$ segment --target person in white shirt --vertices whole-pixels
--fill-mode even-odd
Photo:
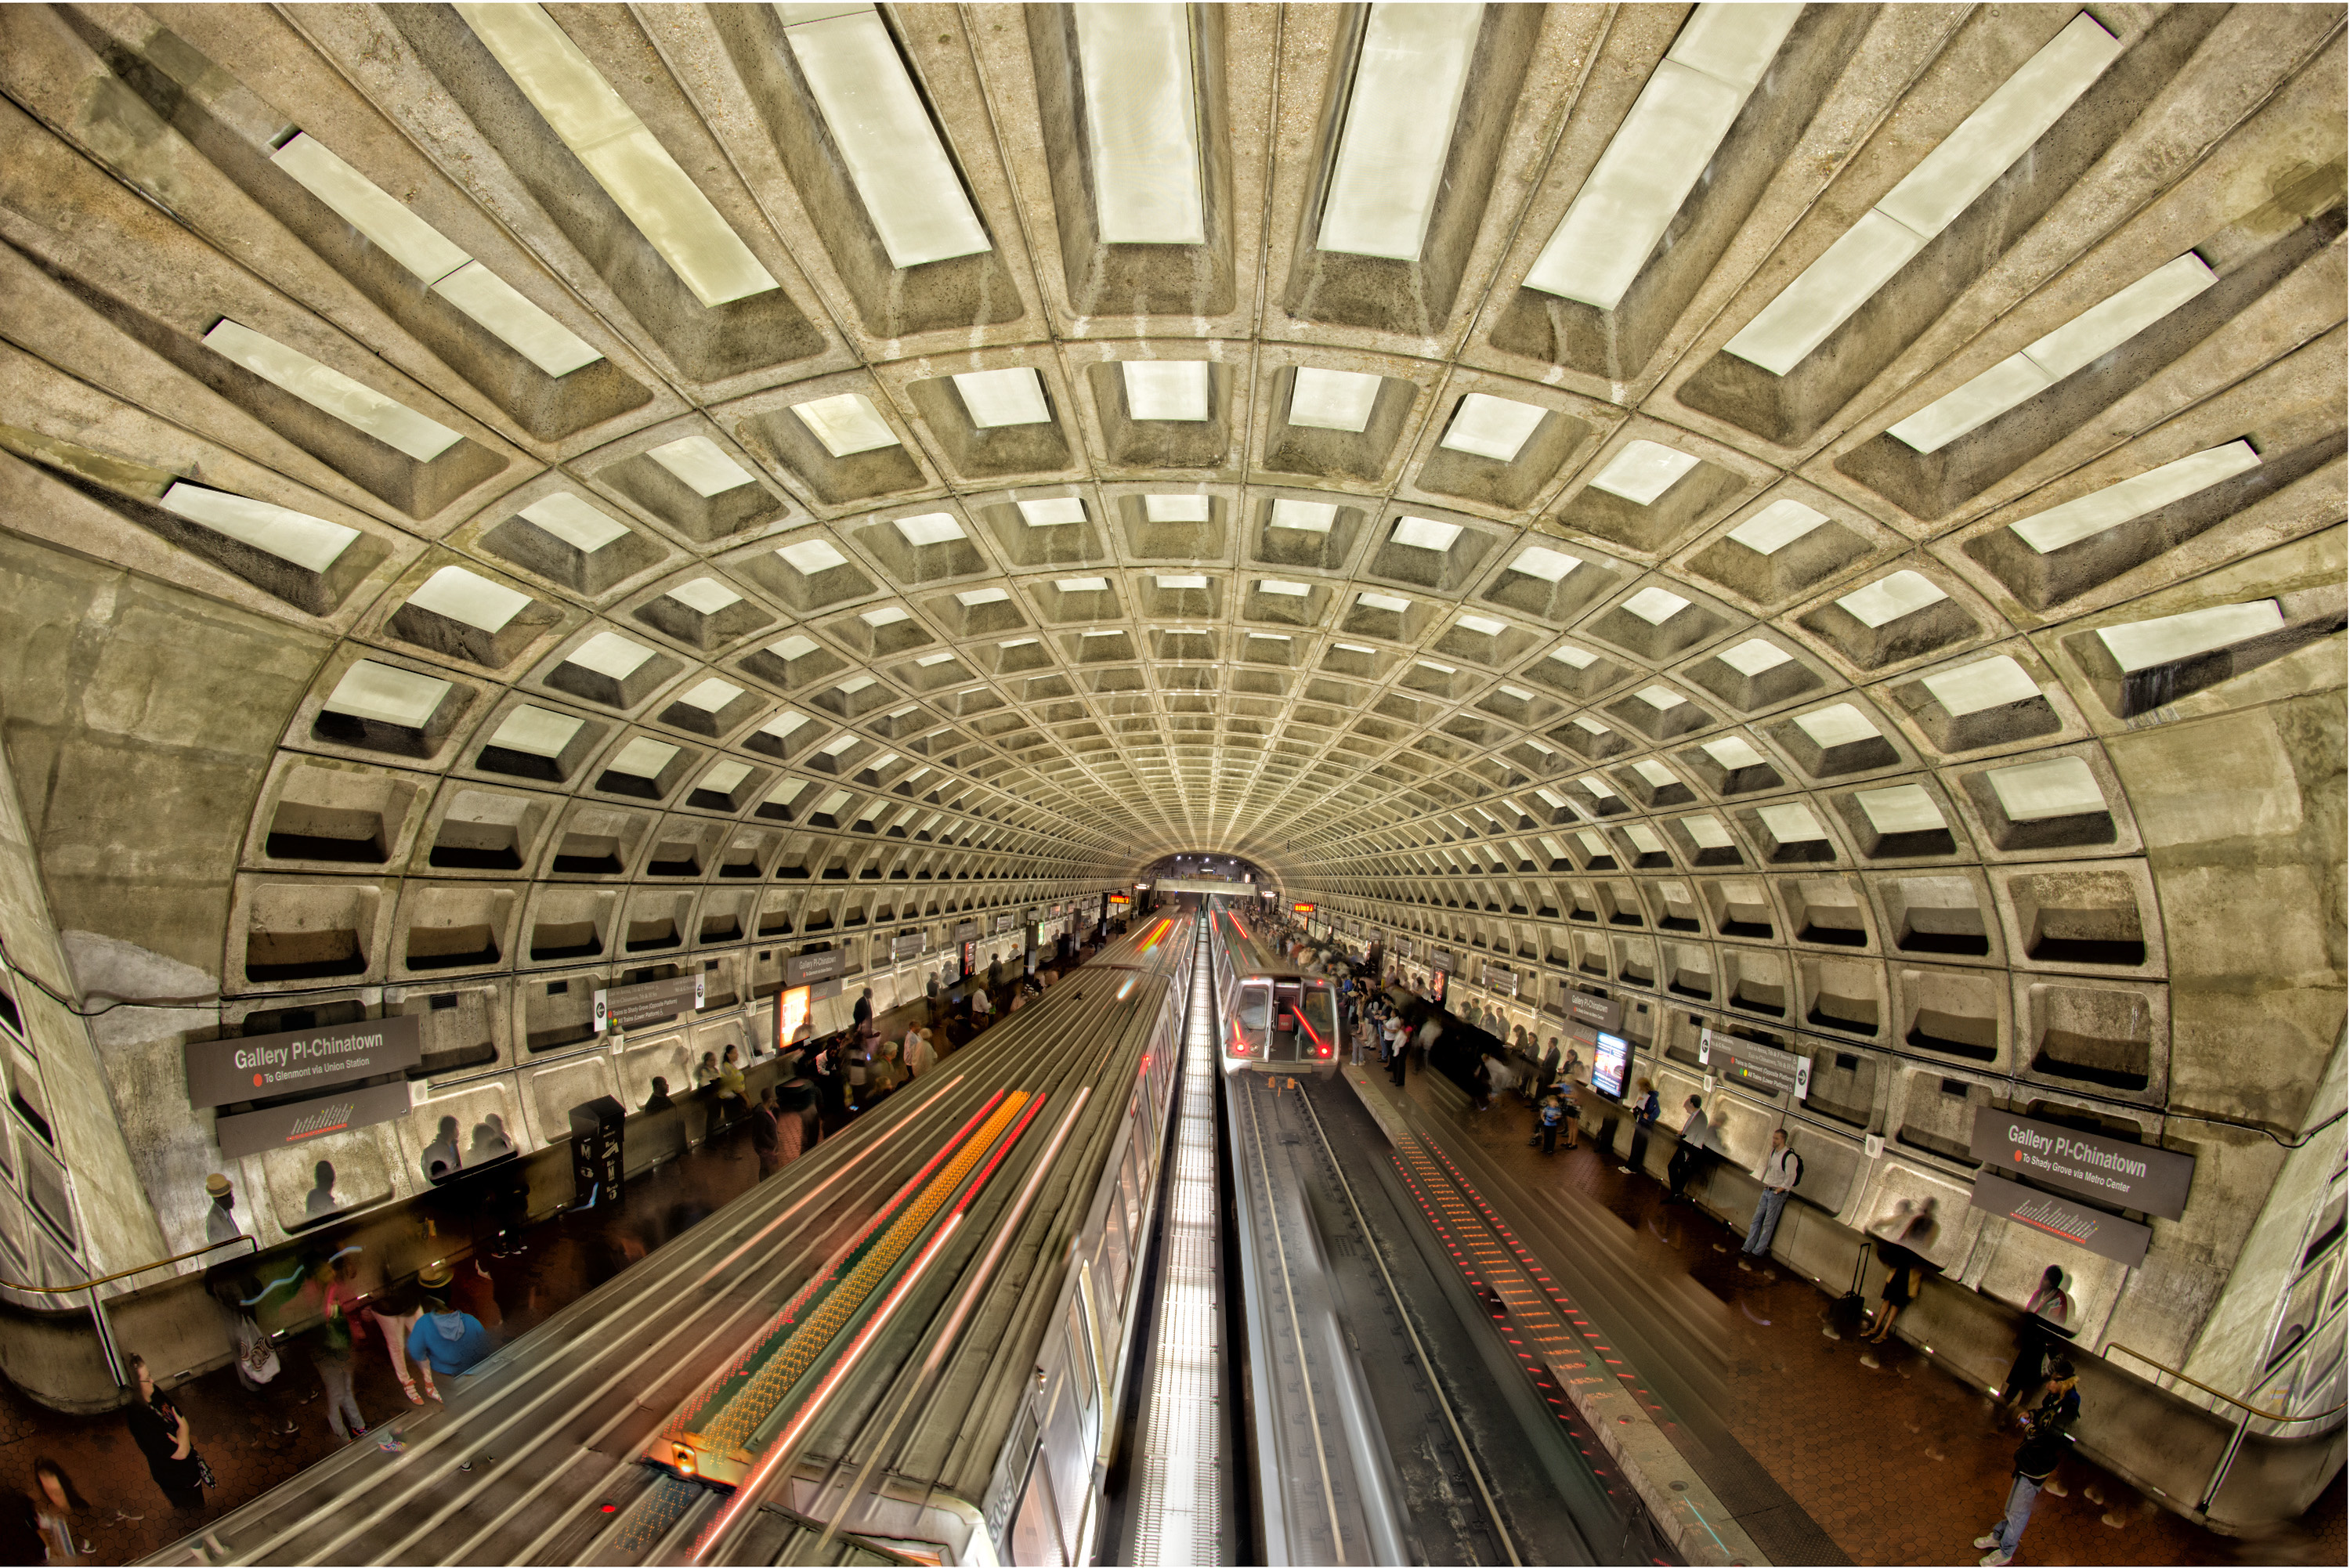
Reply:
[[[1760,1173],[1763,1187],[1737,1263],[1742,1271],[1752,1272],[1753,1260],[1767,1260],[1776,1227],[1790,1193],[1800,1181],[1803,1169],[1802,1158],[1790,1148],[1784,1129],[1773,1129],[1770,1150]]]

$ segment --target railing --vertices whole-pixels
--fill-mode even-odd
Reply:
[[[99,1286],[140,1273],[195,1259],[242,1241],[251,1251],[258,1252],[258,1243],[253,1236],[241,1234],[224,1241],[211,1242],[199,1248],[65,1286],[35,1286],[0,1279],[0,1289],[37,1295],[66,1295],[88,1289],[89,1293],[88,1304],[96,1331],[111,1375],[120,1385],[128,1381],[99,1293]]]
[[[2251,1422],[2255,1418],[2285,1426],[2318,1421],[2341,1414],[2350,1404],[2338,1405],[2328,1409],[2304,1416],[2281,1415],[2263,1410],[2124,1344],[2112,1343],[2106,1350],[2128,1355],[2162,1373],[2244,1412],[2236,1424],[2228,1444],[2210,1475],[2195,1511],[2208,1514],[2244,1443]]]

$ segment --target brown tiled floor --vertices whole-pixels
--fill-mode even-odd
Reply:
[[[328,1424],[319,1380],[299,1339],[280,1350],[282,1371],[256,1394],[242,1388],[226,1366],[171,1388],[218,1481],[202,1511],[174,1511],[157,1489],[119,1413],[77,1417],[39,1405],[0,1378],[0,1486],[32,1493],[34,1464],[44,1456],[61,1464],[89,1506],[76,1518],[77,1532],[95,1547],[90,1563],[118,1563],[152,1553],[201,1527],[204,1518],[244,1504],[340,1446]],[[517,1255],[492,1262],[501,1317],[493,1336],[502,1344],[544,1321],[569,1302],[747,1189],[756,1175],[744,1128],[740,1124],[656,1172],[631,1179],[625,1204],[554,1219],[531,1227]],[[384,1346],[370,1326],[355,1356],[357,1401],[372,1428],[396,1418],[408,1427],[440,1407],[411,1407],[400,1388]],[[938,1036],[944,1050],[959,1047],[969,1036],[960,1018]],[[884,1014],[883,1027],[901,1036],[913,1010]],[[118,1509],[141,1514],[139,1520],[117,1519]],[[168,1386],[174,1371],[160,1368]]]
[[[1735,1310],[1741,1340],[1731,1355],[1730,1408],[1719,1412],[1742,1445],[1856,1563],[1971,1563],[1980,1554],[1969,1543],[1996,1521],[2006,1494],[2015,1438],[1992,1428],[1990,1399],[1898,1342],[1881,1352],[1881,1370],[1863,1367],[1858,1345],[1823,1338],[1819,1317],[1827,1301],[1807,1280],[1738,1271],[1735,1253],[1742,1234],[1684,1206],[1665,1205],[1661,1185],[1643,1176],[1619,1174],[1615,1158],[1584,1146],[1546,1158],[1525,1146],[1532,1113],[1503,1096],[1484,1115],[1470,1114],[1462,1093],[1440,1075],[1411,1073],[1407,1094],[1455,1137],[1558,1204],[1604,1208],[1638,1234],[1642,1262],[1687,1273]],[[2258,1542],[2216,1535],[2157,1506],[2124,1483],[2075,1459],[2058,1475],[2070,1495],[2042,1497],[2018,1559],[2025,1563],[2343,1563],[2345,1495],[2340,1476],[2301,1522]]]

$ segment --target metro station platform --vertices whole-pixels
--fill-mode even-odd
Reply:
[[[1617,1337],[1631,1365],[1700,1436],[1698,1473],[1725,1497],[1763,1508],[1755,1541],[1773,1561],[1929,1564],[1974,1561],[1970,1541],[1996,1521],[2006,1496],[2016,1437],[1993,1427],[1991,1397],[1897,1334],[1868,1369],[1858,1344],[1823,1337],[1822,1318],[1832,1296],[1783,1263],[1748,1273],[1735,1266],[1745,1215],[1734,1226],[1690,1203],[1668,1203],[1664,1183],[1644,1172],[1620,1173],[1618,1155],[1591,1137],[1546,1157],[1528,1146],[1533,1113],[1506,1095],[1481,1114],[1450,1077],[1413,1068],[1400,1092],[1367,1060],[1360,1084],[1500,1217],[1523,1248],[1573,1295],[1583,1286],[1615,1299],[1585,1303],[1598,1322],[1631,1315],[1639,1326]],[[2018,1560],[2037,1564],[2345,1562],[2344,1482],[2339,1476],[2300,1521],[2259,1539],[2223,1536],[2184,1520],[2074,1453],[2058,1474],[2065,1494],[2041,1498]],[[1656,1170],[1674,1146],[1661,1127],[1649,1150]]]

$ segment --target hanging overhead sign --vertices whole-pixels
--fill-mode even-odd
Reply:
[[[927,934],[921,930],[901,931],[892,938],[890,950],[893,961],[901,961],[923,952],[927,946]]]
[[[313,1029],[192,1044],[185,1047],[184,1064],[192,1105],[202,1108],[316,1092],[415,1066],[421,1062],[421,1028],[415,1014],[402,1014]]]
[[[1970,1196],[1970,1206],[1991,1211],[2043,1235],[2132,1268],[2144,1260],[2152,1237],[2150,1227],[2015,1182],[1987,1168],[1977,1176]]]
[[[409,1085],[403,1081],[318,1096],[240,1115],[219,1116],[215,1126],[215,1138],[224,1156],[234,1158],[310,1142],[334,1133],[390,1121],[407,1114],[411,1105]]]
[[[1482,968],[1482,978],[1485,988],[1494,992],[1514,998],[1519,994],[1520,977],[1513,969],[1489,963]]]
[[[705,1000],[705,974],[699,971],[693,974],[632,986],[598,990],[594,994],[593,1031],[600,1034],[611,1028],[629,1031],[673,1020],[687,1012],[702,1010]]]
[[[1796,1100],[1807,1099],[1811,1067],[1810,1057],[1707,1029],[1700,1031],[1700,1061],[1722,1079],[1771,1092],[1787,1094]]]
[[[786,985],[796,985],[836,978],[842,974],[845,956],[841,950],[834,949],[823,951],[794,955],[786,958],[785,980]]]
[[[2190,1156],[2125,1141],[1984,1106],[1978,1109],[1970,1139],[1970,1154],[1989,1169],[2059,1188],[2100,1204],[2175,1220],[2182,1215],[2196,1160]]]
[[[1617,999],[1594,996],[1579,991],[1570,991],[1565,997],[1568,1014],[1577,1022],[1590,1024],[1598,1029],[1612,1031],[1621,1029],[1622,1002]]]

